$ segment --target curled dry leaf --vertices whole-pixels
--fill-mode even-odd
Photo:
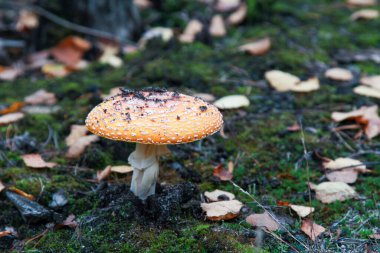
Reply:
[[[211,202],[223,201],[227,200],[231,200],[235,199],[235,195],[229,192],[224,191],[216,189],[217,190],[215,190],[211,192],[206,191],[204,194],[207,199]]]
[[[88,131],[87,127],[84,125],[72,125],[71,128],[69,136],[66,137],[65,142],[67,146],[71,146],[72,145],[81,137],[86,136],[86,135]]]
[[[0,183],[0,192],[2,192],[6,187],[5,186],[2,182],[1,180]]]
[[[122,174],[131,172],[133,171],[133,167],[132,166],[124,165],[121,165],[117,166],[111,166],[111,172],[120,173]]]
[[[376,0],[347,0],[347,4],[355,6],[371,6],[376,5]]]
[[[331,203],[337,201],[342,201],[353,198],[357,196],[357,194],[354,189],[345,183],[343,182],[323,182],[322,184],[316,185],[310,183],[310,188],[316,192],[316,198],[322,202],[325,203]]]
[[[41,89],[24,98],[25,103],[33,105],[41,104],[48,105],[54,105],[57,101],[55,94],[47,91],[43,89]]]
[[[228,16],[227,20],[228,24],[233,25],[238,25],[244,21],[247,15],[247,13],[248,9],[246,4],[244,3],[242,3],[239,8]]]
[[[0,117],[0,126],[11,124],[16,122],[24,118],[24,114],[20,112],[14,112],[16,113],[11,113],[1,116]]]
[[[58,45],[51,49],[51,53],[55,58],[55,59],[64,64],[68,66],[74,66],[81,60],[84,53],[91,48],[91,46],[90,42],[84,39],[77,36],[69,36],[64,39],[58,43]]]
[[[159,38],[163,41],[166,42],[170,40],[173,36],[173,31],[171,28],[159,27],[154,27],[145,32],[141,38],[138,43],[140,49],[141,48],[145,48],[146,45],[148,41],[155,38]]]
[[[321,234],[324,232],[325,232],[325,228],[315,223],[309,219],[306,219],[302,221],[301,230],[313,241]]]
[[[349,70],[341,68],[330,68],[332,69],[328,69],[325,73],[325,77],[326,77],[333,80],[340,81],[351,81],[353,78],[353,74]]]
[[[297,205],[290,204],[289,206],[292,210],[296,212],[299,217],[303,218],[307,216],[311,213],[315,211],[315,208],[307,206]]]
[[[221,15],[217,14],[219,15],[214,15],[212,19],[210,24],[209,31],[210,35],[214,37],[222,37],[226,35],[226,29],[224,23],[224,21],[222,15]]]
[[[349,158],[337,158],[336,160],[332,160],[323,163],[323,167],[327,170],[326,175],[326,176],[329,181],[338,182],[353,183],[357,180],[358,174],[358,173],[362,173],[371,172],[365,168],[367,167],[361,162],[361,161]]]
[[[180,35],[179,40],[184,43],[191,43],[194,41],[197,34],[202,31],[203,27],[203,24],[199,21],[195,19],[194,19],[190,21],[186,27],[183,33]]]
[[[279,224],[267,213],[269,212],[265,212],[261,214],[253,214],[249,215],[246,219],[246,222],[252,225],[252,226],[265,228],[270,231],[275,231],[279,229]]]
[[[360,109],[351,111],[352,112],[333,112],[332,115],[332,119],[337,122],[340,122],[346,120],[353,120],[360,124],[364,126],[364,131],[368,138],[371,139],[377,136],[380,132],[380,118],[377,112],[378,111],[378,107],[379,106],[376,105],[368,107],[363,105]]]
[[[240,5],[241,1],[239,0],[217,0],[216,2],[215,9],[218,11],[223,12],[227,12],[232,10],[236,8]]]
[[[53,162],[45,162],[42,158],[40,154],[24,154],[26,155],[22,155],[22,158],[27,167],[34,168],[52,168],[56,166],[57,164]]]
[[[243,45],[239,47],[240,52],[241,51],[250,53],[252,55],[256,55],[254,56],[266,54],[270,49],[271,45],[271,41],[269,37],[266,37],[259,40]]]
[[[222,181],[228,181],[232,179],[233,177],[233,171],[227,170],[225,170],[222,164],[219,164],[218,166],[214,168],[213,175],[213,176],[217,177]]]
[[[246,107],[250,105],[249,99],[245,96],[243,95],[230,95],[221,98],[214,102],[214,105],[220,109],[235,109],[243,107]]]
[[[66,154],[66,157],[69,158],[78,158],[85,150],[85,148],[93,142],[95,142],[99,140],[99,137],[95,135],[87,135],[89,136],[85,136],[81,137],[74,142],[69,148]]]
[[[39,20],[37,15],[33,12],[29,10],[21,10],[19,16],[19,18],[16,25],[16,29],[19,31],[24,31],[32,29],[37,28],[39,24]]]
[[[215,221],[224,220],[229,220],[234,218],[238,216],[243,205],[240,201],[236,200],[230,200],[228,201],[221,201],[209,203],[201,203],[201,207],[204,212],[206,212],[206,215],[207,219]]]
[[[365,9],[354,12],[351,16],[350,19],[353,20],[353,21],[362,19],[367,20],[377,19],[379,16],[379,12],[378,10],[368,9]]]
[[[24,106],[26,104],[22,102],[15,102],[13,103],[8,107],[4,109],[0,110],[0,115],[12,113],[20,111]]]

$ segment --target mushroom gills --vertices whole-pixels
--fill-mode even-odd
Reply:
[[[128,161],[133,167],[133,173],[131,185],[131,191],[137,196],[144,201],[148,196],[155,194],[156,183],[158,178],[159,170],[159,157],[170,152],[166,145],[144,144],[136,143],[136,147],[135,151],[130,154]]]

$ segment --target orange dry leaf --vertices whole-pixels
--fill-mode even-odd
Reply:
[[[10,190],[30,200],[34,200],[35,198],[34,196],[23,191],[13,186],[12,186],[8,188]]]
[[[239,47],[239,50],[242,51],[250,53],[252,55],[259,56],[257,55],[262,55],[266,53],[270,50],[271,45],[271,41],[269,37],[266,37],[259,40],[243,45]]]
[[[221,180],[223,181],[227,181],[231,180],[233,176],[232,171],[233,173],[233,168],[231,172],[230,170],[225,170],[222,164],[219,164],[218,166],[214,168],[213,175],[217,177]]]
[[[42,158],[40,154],[25,154],[27,155],[22,155],[22,158],[27,167],[34,168],[52,168],[57,165],[56,163],[52,162],[45,162]]]
[[[306,219],[302,221],[302,223],[301,230],[307,235],[311,238],[312,241],[315,241],[316,238],[325,231],[325,228],[313,222],[309,219]]]
[[[59,44],[53,48],[51,50],[52,55],[59,61],[63,63],[68,66],[73,66],[77,64],[81,60],[84,53],[91,48],[91,46],[90,42],[84,39],[77,36],[69,36],[59,42]]]
[[[9,231],[0,231],[0,237],[3,237],[9,234],[11,234],[11,232]]]
[[[0,114],[7,114],[20,111],[25,104],[22,102],[15,102],[8,107],[8,108],[1,110],[0,109]]]
[[[43,89],[41,89],[37,91],[30,95],[25,97],[24,100],[26,103],[34,105],[39,104],[50,105],[54,105],[57,101],[55,94],[47,91]]]
[[[265,211],[264,213],[260,214],[253,214],[249,215],[246,219],[246,222],[256,227],[263,227],[269,230],[270,231],[275,231],[279,229],[279,224]]]
[[[377,113],[378,109],[378,105],[368,107],[363,105],[360,109],[351,111],[352,112],[333,112],[332,115],[332,119],[337,122],[339,122],[347,120],[353,120],[364,127],[364,131],[368,138],[371,139],[379,135],[380,131],[380,118]]]
[[[0,126],[11,124],[16,122],[24,118],[24,114],[20,112],[16,112],[14,113],[10,113],[3,116],[0,116]]]

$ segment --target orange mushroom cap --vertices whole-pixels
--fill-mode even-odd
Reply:
[[[92,133],[109,139],[140,143],[161,145],[166,144],[177,144],[191,142],[201,139],[218,131],[221,127],[223,123],[222,115],[216,107],[198,98],[158,88],[147,88],[140,91],[121,89],[121,93],[110,98],[97,105],[88,115],[86,121],[86,126]]]

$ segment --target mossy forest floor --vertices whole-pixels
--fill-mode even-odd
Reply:
[[[123,66],[116,69],[96,63],[86,70],[61,78],[48,79],[36,74],[0,84],[0,104],[11,104],[42,88],[57,94],[60,111],[44,115],[28,115],[16,124],[0,127],[0,141],[29,133],[25,143],[16,149],[1,145],[0,156],[0,179],[7,185],[12,185],[39,198],[38,202],[47,207],[53,194],[62,189],[70,201],[58,213],[64,217],[74,213],[78,222],[77,228],[46,229],[46,223],[27,224],[2,192],[0,196],[0,230],[7,226],[15,227],[19,234],[8,248],[0,247],[0,251],[27,252],[256,252],[320,252],[380,252],[379,242],[369,236],[380,232],[379,208],[380,198],[379,164],[370,166],[372,173],[361,175],[354,186],[360,197],[352,200],[323,204],[312,195],[311,204],[316,210],[312,216],[313,221],[327,228],[326,232],[313,243],[300,229],[300,219],[286,208],[277,206],[278,200],[303,205],[309,205],[307,181],[318,183],[324,180],[320,162],[315,153],[332,158],[352,156],[366,162],[379,162],[379,155],[372,152],[380,149],[379,137],[369,140],[364,137],[353,139],[354,132],[347,132],[343,142],[332,129],[337,125],[330,119],[333,111],[350,111],[361,106],[378,104],[379,100],[353,94],[352,90],[358,83],[359,75],[380,74],[380,65],[371,60],[356,62],[341,58],[363,50],[380,48],[380,20],[351,22],[349,17],[356,8],[348,8],[343,0],[293,0],[289,1],[258,1],[248,20],[241,25],[229,28],[226,38],[211,39],[206,36],[191,44],[182,44],[174,40],[166,44],[155,41],[144,50],[125,56]],[[193,182],[198,189],[192,189],[191,201],[161,214],[145,214],[128,193],[131,175],[110,174],[108,186],[87,180],[96,178],[96,172],[109,165],[126,164],[128,155],[134,148],[134,144],[103,139],[90,145],[80,159],[68,159],[63,156],[67,148],[64,141],[73,123],[83,125],[87,113],[101,101],[100,92],[107,94],[112,87],[123,86],[137,89],[149,86],[159,86],[189,94],[200,92],[212,94],[217,97],[233,94],[245,94],[250,100],[251,106],[235,110],[223,111],[225,138],[218,134],[199,142],[169,147],[173,153],[161,160],[160,181],[162,185],[184,185],[180,182]],[[251,194],[263,205],[281,218],[297,241],[284,230],[275,231],[273,235],[261,232],[245,222],[244,216],[252,212],[263,213],[262,209],[246,195],[242,193],[229,182],[222,182],[213,176],[213,168],[221,163],[226,167],[229,161],[235,161],[233,181]],[[171,1],[167,0],[160,11],[149,9],[141,13],[154,26],[185,28],[186,16],[204,19],[211,17],[211,11],[196,1]],[[231,221],[210,222],[205,219],[200,210],[200,193],[216,189],[231,191],[247,206],[241,216]],[[320,77],[321,89],[308,93],[277,92],[264,81],[264,71],[278,69],[306,78],[314,75]],[[272,39],[272,48],[266,55],[256,57],[237,51],[238,47],[250,39],[268,36]],[[21,154],[34,152],[42,154],[45,159],[60,164],[53,169],[39,170],[28,169],[22,162]],[[346,67],[354,73],[355,79],[349,82],[335,82],[323,77],[324,70],[334,66]],[[302,121],[306,146],[308,153],[308,171],[305,160],[299,161],[305,155],[300,132],[287,132],[287,127]],[[183,167],[186,173],[178,173],[178,167]],[[38,235],[42,235],[36,239],[27,241]],[[372,8],[380,10],[379,5]]]

